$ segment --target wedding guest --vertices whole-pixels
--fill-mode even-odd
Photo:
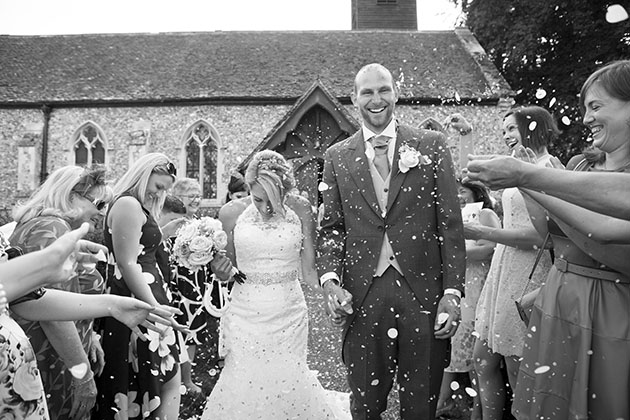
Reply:
[[[455,408],[455,402],[452,398],[454,393],[453,384],[458,385],[457,379],[459,374],[464,373],[468,374],[472,386],[476,393],[473,397],[473,407],[470,415],[471,420],[481,420],[481,407],[478,394],[477,377],[474,369],[473,350],[475,343],[474,325],[477,303],[488,273],[492,256],[496,243],[486,240],[474,240],[466,239],[466,272],[465,295],[461,302],[461,322],[456,333],[451,339],[451,357],[449,366],[444,371],[436,416],[449,416]],[[496,229],[501,229],[501,221],[493,209],[492,200],[486,187],[481,183],[460,181],[458,195],[462,209],[462,218],[464,223],[476,223]]]
[[[379,64],[370,64],[359,70],[355,78],[352,100],[362,118],[362,128],[353,136],[330,147],[326,152],[322,187],[324,214],[319,235],[319,273],[326,300],[325,307],[333,323],[343,328],[343,360],[348,369],[348,382],[352,391],[351,404],[353,419],[378,419],[385,409],[396,371],[400,390],[401,419],[434,419],[443,370],[448,364],[450,339],[456,332],[460,318],[459,302],[463,288],[465,269],[465,250],[455,176],[450,153],[442,133],[414,128],[399,123],[393,115],[399,92],[390,71]]]
[[[519,316],[514,301],[539,287],[551,267],[550,253],[544,252],[530,281],[528,276],[537,259],[537,251],[546,245],[544,239],[537,231],[529,217],[541,220],[545,218],[543,210],[538,210],[538,214],[531,213],[517,188],[503,190],[502,198],[503,218],[503,228],[493,228],[477,224],[464,223],[465,239],[493,241],[497,243],[492,259],[488,275],[477,304],[475,329],[478,334],[474,349],[475,370],[478,376],[483,420],[501,419],[508,404],[508,394],[503,377],[501,365],[505,363],[510,387],[514,389],[527,328]],[[544,166],[550,159],[547,147],[559,133],[552,116],[544,109],[535,105],[508,110],[503,120],[503,139],[511,153],[519,144],[530,148],[536,153],[537,165]]]
[[[172,187],[171,194],[182,201],[186,209],[186,216],[189,218],[195,217],[200,207],[202,199],[201,187],[198,181],[192,178],[179,178],[174,183]]]
[[[177,231],[186,220],[187,209],[183,201],[173,195],[167,195],[161,212],[159,222],[162,229],[163,236],[166,238],[170,238],[176,235]]]
[[[550,212],[551,221],[546,226],[553,240],[556,257],[555,263],[535,303],[530,322],[530,328],[519,373],[513,412],[517,419],[568,418],[611,419],[630,418],[630,357],[630,318],[626,317],[630,304],[630,277],[609,268],[612,262],[628,260],[629,245],[602,244],[594,245],[590,239],[573,226],[568,213],[576,211],[575,206],[564,204],[555,198],[527,189],[522,189],[528,196]],[[584,123],[591,131],[594,146],[605,154],[599,160],[573,159],[576,171],[595,172],[599,171],[630,172],[630,128],[628,121],[630,106],[630,59],[608,64],[590,75],[581,89],[580,100]]]
[[[46,400],[46,395],[38,369],[34,351],[24,331],[9,315],[6,309],[7,302],[14,304],[20,300],[19,310],[22,316],[33,321],[40,320],[73,321],[81,319],[90,319],[106,316],[114,316],[129,328],[137,330],[139,323],[157,331],[162,331],[164,327],[158,328],[148,320],[167,324],[172,313],[151,306],[136,299],[109,295],[82,295],[57,289],[42,289],[38,288],[69,280],[76,276],[77,261],[94,264],[98,259],[95,255],[102,246],[79,239],[89,231],[89,224],[83,223],[80,228],[64,234],[47,247],[24,255],[13,254],[14,258],[6,260],[9,244],[0,234],[0,262],[0,346],[5,362],[0,367],[0,375],[3,379],[0,385],[0,392],[4,396],[0,405],[3,416],[17,419],[32,420],[50,420]],[[86,366],[74,366],[72,371],[78,375]]]
[[[226,196],[226,203],[232,200],[241,198],[245,197],[249,195],[249,188],[243,176],[240,172],[235,172],[230,176],[230,180],[227,187],[228,188],[228,192]]]
[[[312,287],[318,287],[314,246],[315,222],[310,203],[297,193],[291,167],[281,155],[268,149],[257,153],[250,162],[245,177],[251,192],[251,197],[230,201],[221,208],[219,218],[228,237],[227,251],[234,263],[247,277],[243,284],[234,284],[231,294],[231,303],[221,320],[222,352],[225,356],[225,366],[207,402],[202,419],[257,419],[264,420],[287,419],[333,419],[335,415],[328,403],[325,392],[307,365],[308,314],[305,299],[299,281],[300,276]]]
[[[217,254],[217,258],[210,263],[210,272],[202,270],[193,273],[184,267],[177,267],[177,272],[174,280],[173,289],[178,306],[182,314],[176,318],[179,322],[188,326],[190,332],[185,341],[187,356],[188,360],[182,364],[182,382],[188,392],[195,394],[202,394],[202,388],[193,381],[192,372],[198,346],[210,347],[216,349],[218,345],[218,319],[210,315],[202,303],[207,286],[207,277],[212,272],[225,281],[230,277],[227,258]],[[190,178],[181,178],[174,183],[172,192],[175,197],[181,199],[185,206],[186,212],[185,216],[190,219],[196,216],[201,200],[201,187],[197,180]],[[211,350],[211,353],[216,354],[216,350]]]
[[[157,223],[166,195],[176,178],[176,167],[166,156],[160,153],[150,153],[138,159],[121,177],[114,186],[114,198],[105,217],[104,240],[109,252],[109,264],[107,284],[111,294],[123,296],[133,296],[154,306],[171,304],[170,293],[156,261],[156,252],[162,241],[162,233]],[[124,417],[129,419],[146,418],[165,420],[176,420],[179,414],[180,392],[179,350],[176,344],[176,335],[171,327],[160,335],[142,329],[142,333],[148,336],[148,342],[142,341],[142,335],[130,331],[115,319],[105,318],[101,324],[103,347],[105,354],[105,367],[98,379],[98,398],[95,417],[101,420]]]
[[[94,320],[88,319],[75,322],[47,320],[31,321],[21,317],[21,303],[14,303],[11,307],[15,318],[29,338],[34,350],[48,397],[48,410],[54,419],[89,419],[91,410],[95,403],[96,391],[94,376],[102,371],[104,362],[102,349],[98,338],[92,328]],[[14,209],[13,217],[17,224],[9,240],[12,246],[18,247],[25,253],[41,250],[49,245],[62,235],[86,222],[94,229],[94,221],[111,198],[111,189],[105,185],[105,172],[101,169],[86,169],[76,166],[66,166],[55,170],[41,186],[23,203]],[[82,269],[69,281],[52,285],[48,287],[84,294],[101,294],[104,290],[104,280],[94,265]],[[77,365],[83,367],[79,375],[73,370]]]

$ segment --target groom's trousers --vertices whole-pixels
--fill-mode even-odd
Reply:
[[[387,400],[395,376],[399,385],[401,420],[434,419],[443,371],[448,366],[450,354],[450,340],[435,340],[433,327],[436,316],[423,308],[409,286],[406,279],[390,266],[381,277],[375,277],[364,301],[347,333],[343,349],[344,361],[348,369],[348,381],[352,391],[351,406],[353,420],[366,420],[381,419],[381,414],[387,407]]]

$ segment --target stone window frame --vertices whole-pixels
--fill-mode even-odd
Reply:
[[[179,143],[180,147],[178,173],[178,177],[188,177],[187,158],[187,151],[186,147],[189,141],[193,140],[200,144],[200,140],[194,136],[194,132],[201,124],[208,128],[208,138],[203,141],[204,145],[211,141],[215,144],[217,152],[217,160],[215,170],[217,194],[215,198],[202,198],[201,207],[217,207],[223,204],[225,196],[227,192],[227,187],[222,181],[224,173],[225,147],[220,135],[214,126],[207,119],[201,118],[188,125]],[[203,183],[203,171],[204,157],[201,153],[199,165],[200,168],[198,180],[202,188],[202,197],[205,193]]]
[[[108,146],[109,142],[105,133],[101,126],[92,120],[87,120],[76,129],[71,137],[69,151],[69,160],[72,165],[82,166],[82,164],[78,164],[76,160],[76,149],[75,147],[79,141],[83,141],[84,144],[88,152],[88,158],[85,166],[89,168],[93,166],[92,157],[92,145],[86,143],[86,141],[81,139],[84,129],[88,126],[92,126],[95,130],[97,134],[97,138],[102,144],[104,155],[104,161],[100,164],[107,168],[108,168],[109,160]]]

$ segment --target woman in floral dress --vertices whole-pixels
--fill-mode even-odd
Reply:
[[[92,319],[104,316],[114,316],[129,328],[135,330],[141,322],[148,328],[160,329],[146,320],[153,315],[152,320],[167,323],[171,313],[160,309],[152,309],[150,305],[132,298],[109,295],[94,295],[88,296],[56,289],[45,289],[41,287],[70,280],[75,276],[77,250],[87,262],[95,263],[98,259],[93,255],[102,247],[93,243],[78,240],[88,232],[89,225],[85,222],[80,228],[65,234],[44,249],[8,260],[8,251],[9,243],[0,235],[0,418],[16,420],[49,420],[46,396],[32,346],[22,328],[10,317],[6,307],[7,303],[18,305],[23,316],[33,321],[44,320],[72,321],[79,319]]]
[[[93,377],[102,367],[101,347],[92,330],[93,319],[75,322],[46,320],[32,321],[21,317],[20,304],[15,302],[11,306],[15,319],[25,331],[33,347],[47,395],[48,408],[52,417],[59,420],[71,419],[89,419],[96,395],[96,387]],[[43,185],[24,203],[15,209],[14,218],[17,224],[10,238],[11,245],[20,248],[25,254],[45,248],[65,233],[85,222],[90,223],[92,229],[101,211],[111,197],[111,191],[105,184],[103,170],[89,170],[74,166],[65,166],[54,171]],[[103,292],[103,280],[100,274],[93,268],[81,270],[80,275],[73,276],[69,281],[49,286],[77,293],[99,294]],[[97,356],[92,363],[90,356]]]

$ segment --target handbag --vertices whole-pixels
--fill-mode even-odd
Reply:
[[[538,251],[532,268],[522,294],[519,298],[515,300],[515,303],[519,316],[526,326],[528,327],[535,300],[541,290],[541,286],[527,293],[525,293],[537,266],[548,242],[550,238],[550,234],[548,232],[543,243],[543,244]],[[550,252],[552,263],[554,258],[553,250],[550,248]]]

